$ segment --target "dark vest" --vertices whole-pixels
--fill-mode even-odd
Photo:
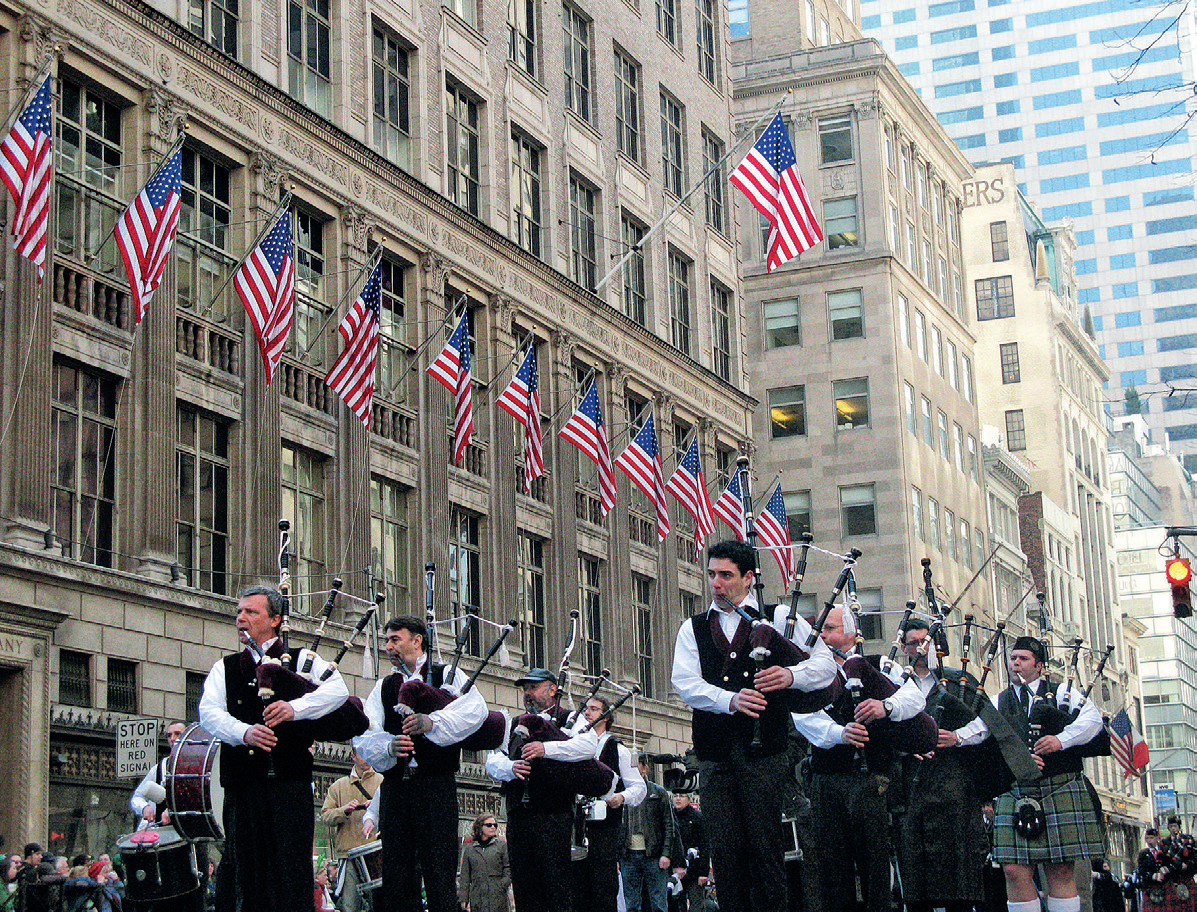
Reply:
[[[828,748],[811,747],[811,771],[817,773],[844,773],[853,771],[856,749],[853,745],[841,744]],[[886,725],[885,721],[878,721],[869,726],[873,736],[865,747],[865,756],[870,772],[884,774],[889,770],[896,757],[886,738],[878,736],[880,731],[878,727]],[[855,708],[851,694],[845,690],[825,711],[838,725],[846,725],[854,720]],[[867,656],[868,661],[875,666],[879,667],[879,656]]]
[[[702,677],[706,682],[734,693],[752,685],[757,665],[750,657],[745,623],[741,625],[728,655],[716,643],[711,630],[711,622],[719,623],[709,611],[691,617]],[[692,732],[696,755],[699,760],[722,760],[734,749],[748,751],[753,738],[754,720],[741,713],[726,714],[694,709],[692,713]],[[761,746],[758,756],[772,756],[785,751],[792,722],[782,700],[771,699],[760,718]]]
[[[575,794],[571,791],[565,791],[537,774],[537,768],[539,764],[567,762],[543,759],[533,760],[533,772],[528,780],[517,778],[501,783],[501,790],[505,797],[508,816],[514,811],[518,813],[524,811],[544,813],[559,813],[572,814],[575,803]],[[568,710],[560,710],[554,718],[555,724],[564,731],[569,714]],[[514,733],[512,730],[508,735],[509,740],[506,746],[510,757],[510,740]],[[528,802],[524,802],[525,790],[528,794]]]
[[[416,767],[409,772],[416,778],[438,775],[453,775],[458,771],[460,763],[460,748],[455,745],[444,747],[434,744],[425,737],[417,735],[414,739]],[[402,682],[400,674],[394,673],[383,679],[380,697],[383,707],[383,728],[390,734],[401,734],[403,717],[394,710]],[[428,659],[423,668],[424,678],[431,686],[439,688],[443,685],[445,667]],[[397,763],[384,773],[384,779],[395,774],[401,780],[408,767],[406,763]]]
[[[1056,706],[1055,687],[1040,683],[1040,691],[1045,693],[1043,701],[1033,710],[1041,721],[1040,735],[1058,735],[1067,724],[1068,709],[1062,710]],[[1083,769],[1083,744],[1042,756],[1045,764],[1041,776],[1048,777],[1069,773],[1081,773]],[[1026,742],[1029,736],[1030,721],[1019,700],[1015,687],[1011,685],[999,695],[998,710]]]
[[[310,727],[303,722],[284,722],[274,729],[279,741],[270,752],[243,745],[222,744],[220,780],[224,787],[239,786],[268,779],[311,781],[313,759],[309,749],[313,742]],[[239,721],[252,725],[262,723],[264,705],[258,695],[254,663],[247,650],[223,657],[228,712]],[[268,655],[281,654],[281,645],[276,641],[268,651]],[[301,652],[297,649],[293,654],[290,667],[294,671]]]
[[[616,773],[617,779],[614,788],[615,793],[623,792],[626,784],[620,775],[620,767],[618,753],[619,741],[613,735],[608,739],[599,753],[597,759]],[[586,826],[598,829],[613,829],[620,825],[623,815],[623,805],[618,808],[608,808],[605,820],[599,821],[589,821]],[[599,801],[604,800],[600,798],[594,800]]]

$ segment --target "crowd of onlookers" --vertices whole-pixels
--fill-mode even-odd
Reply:
[[[22,854],[13,854],[5,858],[0,876],[0,912],[83,912],[88,909],[97,912],[121,912],[124,895],[124,883],[120,872],[106,852],[95,859],[86,854],[78,854],[72,857],[56,856],[44,851],[38,843],[27,843]]]

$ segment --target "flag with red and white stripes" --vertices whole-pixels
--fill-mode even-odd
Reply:
[[[525,469],[524,475],[525,491],[530,493],[532,481],[544,474],[543,448],[540,429],[540,399],[538,389],[538,375],[536,345],[534,340],[509,384],[496,400],[496,404],[514,417],[525,429],[525,445],[524,449]]]
[[[134,326],[139,325],[161,280],[166,262],[175,239],[181,208],[181,168],[182,150],[178,149],[162,166],[119,218],[114,229],[116,243],[124,263],[131,290],[134,314]]]
[[[666,489],[674,495],[694,520],[695,546],[700,552],[703,547],[706,537],[714,534],[715,526],[700,459],[697,436],[695,435],[690,445],[667,482]]]
[[[559,433],[560,437],[572,443],[596,464],[598,471],[599,490],[602,516],[606,515],[615,506],[616,488],[613,467],[605,428],[597,393],[597,381],[592,381],[574,413]]]
[[[799,171],[791,142],[780,113],[774,118],[743,160],[729,176],[729,182],[741,190],[770,225],[766,271],[771,271],[824,239],[824,234],[817,220]]]
[[[650,412],[640,430],[617,459],[615,463],[652,502],[656,510],[659,541],[664,540],[671,527],[668,512],[659,447],[653,418]]]
[[[52,149],[52,101],[51,76],[48,75],[0,144],[0,177],[8,188],[14,203],[14,209],[10,218],[10,228],[15,252],[36,264],[39,283],[44,276],[47,229],[49,221],[53,158]]]
[[[756,523],[759,544],[769,549],[777,561],[783,580],[783,589],[788,589],[795,571],[795,560],[791,547],[791,538],[780,483],[765,506],[758,515]]]
[[[1111,719],[1109,724],[1112,756],[1124,770],[1124,778],[1141,775],[1150,761],[1149,747],[1123,708]]]
[[[745,525],[744,502],[740,480],[740,473],[737,469],[732,474],[725,489],[712,507],[712,512],[733,530],[737,539],[741,541],[747,541],[747,534]]]
[[[262,356],[269,384],[272,380],[286,345],[294,314],[295,271],[291,215],[289,211],[283,211],[271,229],[243,262],[234,277],[233,284],[249,316]]]
[[[455,395],[453,463],[460,466],[467,446],[471,442],[473,429],[471,360],[469,314],[467,309],[439,354],[426,371]]]
[[[340,323],[338,328],[346,346],[326,377],[326,383],[346,404],[368,429],[371,423],[381,310],[381,262],[371,272],[362,291]]]

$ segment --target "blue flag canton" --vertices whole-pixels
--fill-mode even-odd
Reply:
[[[659,455],[659,451],[653,418],[651,412],[647,417],[641,429],[636,436],[635,441],[648,455],[651,458],[655,459]]]
[[[377,265],[372,271],[361,293],[361,300],[375,322],[381,323],[381,266]]]
[[[1121,737],[1126,738],[1130,736],[1130,721],[1128,716],[1124,710],[1120,710],[1111,720],[1110,725],[1112,730]]]
[[[520,377],[525,383],[530,395],[537,391],[538,381],[538,374],[536,350],[536,345],[533,343],[519,371]]]
[[[273,272],[277,275],[281,272],[285,261],[291,257],[292,249],[291,219],[289,212],[284,212],[279,218],[275,226],[264,239],[261,245],[262,252]]]
[[[599,427],[602,427],[604,424],[600,409],[597,393],[597,384],[593,382],[578,407],[578,412],[590,419]]]
[[[50,83],[51,77],[47,76],[41,87],[34,95],[25,111],[21,115],[20,120],[31,137],[40,132],[49,135],[51,124],[51,96]]]
[[[699,474],[700,468],[697,440],[695,438],[691,443],[683,457],[681,464],[684,469],[696,478]]]
[[[784,501],[781,492],[780,486],[777,486],[765,509],[783,526],[787,524],[787,519]]]
[[[151,204],[156,210],[161,209],[172,196],[180,193],[181,185],[181,149],[174,154],[151,180],[147,184],[145,189]]]
[[[465,373],[470,371],[469,316],[467,311],[462,317],[449,343],[459,351],[459,371]]]
[[[791,142],[780,114],[776,116],[755,144],[757,150],[779,174],[796,163],[796,159]]]

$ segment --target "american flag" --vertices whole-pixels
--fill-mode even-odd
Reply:
[[[178,149],[163,165],[119,218],[115,228],[116,242],[124,262],[133,300],[135,326],[140,323],[161,280],[165,265],[175,238],[181,207],[181,166],[182,150]]]
[[[795,571],[794,556],[790,547],[791,541],[784,502],[779,484],[773,494],[759,514],[756,521],[756,529],[761,546],[768,546],[776,559],[783,578],[783,587],[787,589]]]
[[[8,188],[15,204],[10,223],[14,249],[37,266],[39,283],[43,279],[50,204],[51,174],[53,162],[52,145],[51,110],[52,97],[51,79],[49,74],[0,145],[0,177]]]
[[[689,447],[666,484],[666,489],[674,495],[695,521],[695,540],[696,548],[701,551],[707,536],[714,534],[715,528],[711,505],[706,490],[699,452],[697,436],[695,436]]]
[[[368,429],[371,423],[381,309],[381,264],[377,264],[371,272],[362,291],[340,323],[338,328],[346,346],[326,377],[326,384],[340,396]]]
[[[274,226],[243,262],[234,277],[234,286],[248,314],[260,348],[269,384],[282,356],[294,315],[295,266],[292,254],[293,248],[290,212],[283,211]]]
[[[455,395],[453,464],[461,465],[466,448],[471,441],[474,422],[472,411],[472,388],[469,313],[467,308],[454,331],[427,371]]]
[[[509,413],[525,428],[524,471],[525,491],[530,493],[532,480],[544,474],[543,448],[540,427],[540,399],[538,389],[538,375],[536,345],[533,341],[522,362],[508,385],[497,399],[497,405]]]
[[[1113,757],[1124,770],[1124,778],[1141,775],[1150,760],[1148,746],[1130,719],[1125,709],[1121,709],[1110,721],[1111,748]]]
[[[668,512],[659,447],[653,418],[650,412],[640,430],[617,459],[615,463],[654,504],[656,511],[659,540],[664,540],[671,527]]]
[[[598,469],[601,512],[604,517],[615,505],[616,489],[613,467],[597,393],[597,381],[592,381],[574,413],[560,431],[559,436],[575,445],[596,464]]]
[[[738,540],[747,541],[744,512],[744,503],[740,481],[740,473],[737,469],[731,476],[726,488],[712,507],[712,512],[733,529]]]
[[[771,226],[768,242],[767,268],[769,272],[822,240],[824,235],[817,221],[797,166],[795,155],[780,112],[774,118],[744,159],[729,176],[730,183],[740,189]]]

